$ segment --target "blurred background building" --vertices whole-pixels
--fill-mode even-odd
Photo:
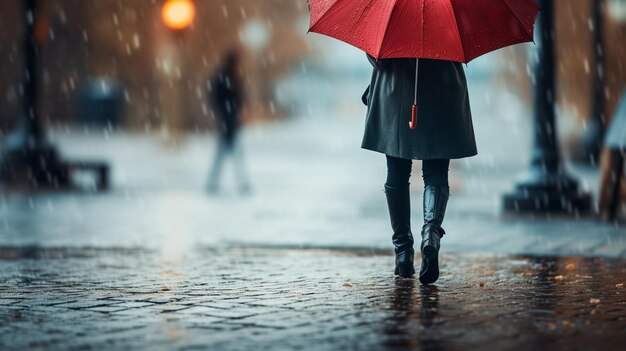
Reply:
[[[111,79],[121,84],[125,106],[121,124],[123,128],[150,130],[161,126],[165,117],[159,107],[165,96],[158,73],[167,63],[162,51],[166,41],[175,41],[181,60],[171,70],[176,72],[175,78],[184,82],[181,93],[184,109],[181,113],[178,127],[188,130],[205,130],[211,126],[212,117],[206,96],[206,80],[216,67],[227,50],[237,47],[244,53],[243,72],[250,97],[245,120],[270,119],[285,115],[286,106],[277,106],[272,90],[275,81],[291,70],[310,50],[302,25],[307,13],[306,3],[302,1],[276,0],[266,1],[198,1],[195,21],[190,28],[180,35],[176,35],[164,25],[161,16],[162,1],[147,0],[127,1],[108,1],[52,0],[39,2],[44,19],[38,34],[46,43],[40,55],[42,68],[41,111],[43,119],[50,123],[80,123],[79,99],[90,80],[98,78]],[[0,65],[2,100],[0,105],[1,125],[4,130],[10,127],[18,116],[22,61],[23,7],[21,0],[8,0],[0,3],[0,49],[2,53]],[[260,47],[251,47],[260,40]]]

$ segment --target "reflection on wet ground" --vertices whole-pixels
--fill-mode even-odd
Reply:
[[[391,336],[396,334],[396,338],[391,338],[385,342],[385,346],[392,348],[396,347],[405,348],[413,348],[420,347],[431,350],[436,350],[440,349],[440,343],[428,329],[435,328],[440,321],[435,320],[439,306],[439,290],[436,285],[428,286],[421,285],[414,279],[395,278],[394,282],[395,286],[393,292],[390,296],[395,321],[385,333]],[[413,337],[420,334],[419,338]]]
[[[523,349],[554,347],[577,348],[595,348],[601,345],[610,349],[620,349],[626,333],[626,296],[624,288],[626,277],[626,263],[598,258],[556,257],[448,257],[445,276],[438,286],[423,286],[412,280],[395,278],[395,292],[389,298],[395,317],[391,327],[385,330],[389,337],[386,346],[435,350],[466,348],[473,349],[504,349],[513,347]],[[460,269],[454,265],[466,265]]]
[[[172,349],[212,348],[221,350],[240,349],[302,349],[306,350],[385,349],[457,350],[462,349],[595,349],[622,350],[626,335],[626,261],[617,259],[569,257],[525,257],[462,255],[443,255],[442,277],[435,286],[422,286],[415,279],[393,278],[391,252],[385,251],[239,247],[201,248],[173,257],[161,252],[112,249],[18,249],[0,247],[0,349],[44,348],[59,349],[127,349],[164,347]]]

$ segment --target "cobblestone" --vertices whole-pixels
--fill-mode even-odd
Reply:
[[[100,350],[145,349],[288,350],[392,350],[401,349],[444,350],[465,349],[480,350],[549,348],[622,350],[626,334],[626,288],[626,261],[621,259],[573,257],[495,256],[448,254],[443,256],[442,275],[437,285],[424,287],[414,280],[392,277],[392,252],[377,250],[340,250],[234,247],[200,248],[175,258],[164,256],[163,252],[104,249],[89,253],[76,249],[33,249],[25,258],[8,247],[0,251],[0,350],[44,349],[61,350],[96,349]],[[52,256],[46,250],[56,250]]]

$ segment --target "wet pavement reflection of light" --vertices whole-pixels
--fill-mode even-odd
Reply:
[[[618,259],[566,257],[443,255],[442,276],[436,285],[424,287],[413,279],[394,278],[391,273],[392,255],[387,250],[359,250],[293,249],[227,246],[218,248],[197,247],[169,261],[169,254],[151,250],[56,248],[0,248],[0,346],[44,345],[54,349],[71,349],[83,344],[100,349],[213,347],[221,350],[279,346],[285,349],[320,350],[370,349],[477,350],[562,348],[620,350],[626,335],[626,261]]]

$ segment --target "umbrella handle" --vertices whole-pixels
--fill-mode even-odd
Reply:
[[[415,129],[417,125],[418,109],[417,102],[418,104],[418,88],[419,66],[419,58],[416,58],[416,68],[415,81],[414,98],[414,102],[412,108],[412,115],[411,120],[409,124],[410,129]]]
[[[414,104],[412,107],[412,115],[411,120],[409,123],[410,130],[411,129],[415,129],[417,125],[418,111],[418,106]]]

